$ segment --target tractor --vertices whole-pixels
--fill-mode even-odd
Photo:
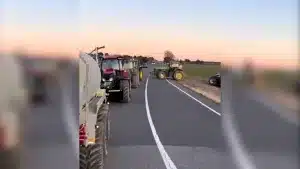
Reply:
[[[184,76],[183,72],[182,65],[177,62],[173,61],[165,65],[158,67],[154,68],[153,72],[151,73],[159,79],[173,78],[172,79],[174,80],[179,81],[183,80]]]
[[[140,82],[143,81],[143,68],[149,68],[144,64],[140,64],[142,63],[138,60],[134,59],[133,61],[133,65],[136,70],[138,70],[139,78]]]
[[[141,66],[138,60],[129,58],[125,58],[127,59],[124,59],[124,69],[128,71],[129,73],[130,71],[130,75],[132,86],[132,88],[137,88],[140,84],[140,83],[143,79],[143,70],[141,69],[146,68],[148,67],[144,66]]]
[[[100,68],[103,75],[102,79],[101,80],[101,88],[105,89],[107,93],[109,93],[110,97],[117,98],[117,100],[122,102],[125,103],[129,103],[131,100],[131,85],[132,85],[131,81],[130,72],[123,67],[124,65],[124,57],[116,55],[106,55],[106,56],[102,58],[99,62],[100,64]],[[113,97],[113,96],[117,96],[118,97]]]

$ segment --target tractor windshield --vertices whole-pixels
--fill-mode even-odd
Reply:
[[[109,69],[110,68],[115,69],[119,69],[119,61],[116,59],[105,59],[104,61],[103,59],[102,68],[103,69]]]
[[[132,69],[133,67],[133,62],[128,60],[124,60],[123,64],[124,62],[123,67],[125,69]]]

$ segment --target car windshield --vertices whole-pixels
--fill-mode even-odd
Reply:
[[[109,69],[107,68],[119,69],[119,61],[116,59],[105,59],[107,60],[103,60],[102,67],[102,69]]]

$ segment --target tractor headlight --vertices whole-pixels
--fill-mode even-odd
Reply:
[[[113,80],[112,76],[111,79],[110,77],[108,81],[112,82]]]

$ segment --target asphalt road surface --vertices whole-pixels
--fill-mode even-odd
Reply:
[[[222,121],[224,132],[230,141],[228,145],[232,145],[233,154],[237,162],[241,168],[258,168],[264,169],[285,168],[294,169],[299,168],[299,123],[298,112],[292,112],[292,111],[270,102],[267,97],[264,97],[249,87],[238,85],[238,83],[233,83],[231,74],[223,77],[222,84]],[[229,125],[231,122],[234,126]]]
[[[195,169],[196,168],[230,168],[231,163],[227,152],[224,138],[222,134],[221,120],[221,116],[215,113],[220,113],[220,105],[216,104],[209,100],[198,95],[187,89],[180,86],[173,81],[169,81],[181,88],[178,89],[164,80],[160,80],[149,77],[146,89],[147,76],[144,81],[138,89],[134,89],[132,95],[132,102],[128,104],[115,103],[111,103],[111,125],[112,138],[110,142],[109,152],[105,169],[152,169],[175,168]],[[213,111],[203,106],[195,100],[199,100],[204,104],[210,107]],[[152,68],[145,69],[146,76]],[[190,94],[191,98],[179,89]]]
[[[167,81],[149,77],[148,82],[146,77],[141,86],[133,91],[132,96],[132,102],[128,104],[111,103],[111,111],[112,127],[111,125],[112,139],[110,142],[108,158],[106,160],[106,169],[165,169],[163,168],[172,169],[209,169],[258,168],[267,169],[298,168],[298,126],[279,116],[272,108],[265,105],[248,94],[247,90],[237,88],[233,90],[228,85],[221,89],[227,91],[222,96],[227,102],[222,103],[222,107],[195,93],[171,80]],[[151,66],[145,70],[145,76],[152,68]],[[230,120],[234,121],[229,124]],[[223,111],[227,113],[223,115]]]
[[[298,125],[280,115],[272,106],[266,104],[250,91],[230,83],[230,80],[222,79],[222,107],[199,95],[177,84],[173,81],[160,80],[150,77],[147,84],[146,77],[139,89],[134,89],[132,95],[132,102],[128,104],[111,103],[111,125],[112,138],[109,144],[109,152],[105,168],[110,169],[225,169],[232,169],[236,168],[235,164],[241,168],[276,169],[293,169],[299,168],[298,163],[299,137],[298,133],[299,129]],[[73,164],[77,164],[74,150],[72,143],[73,138],[67,130],[62,130],[68,122],[62,120],[61,100],[63,91],[58,87],[49,92],[49,102],[47,107],[34,107],[23,119],[27,126],[24,130],[25,153],[20,163],[27,168],[61,168],[62,164],[67,168],[72,168]],[[69,77],[67,86],[71,86],[77,82],[76,78]],[[76,86],[64,92],[76,93]],[[152,68],[145,69],[146,76]],[[78,98],[75,94],[72,98]]]

